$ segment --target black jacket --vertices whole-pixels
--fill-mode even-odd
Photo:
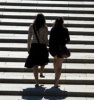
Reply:
[[[67,28],[63,27],[61,28],[52,28],[50,34],[49,41],[49,45],[60,45],[58,44],[64,45],[70,41],[69,33]]]

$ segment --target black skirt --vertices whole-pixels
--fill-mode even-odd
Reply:
[[[31,68],[37,65],[38,66],[43,66],[47,64],[48,64],[49,61],[48,56],[49,56],[47,48],[45,44],[36,43],[32,43],[31,46],[31,48],[28,56],[25,63],[25,67],[30,68]]]

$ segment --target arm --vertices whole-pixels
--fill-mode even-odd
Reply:
[[[68,29],[66,29],[67,33],[66,31],[67,34],[66,43],[70,42],[70,38]]]
[[[44,36],[45,44],[48,45],[48,29],[46,25],[45,30],[44,34],[45,32]]]
[[[32,35],[31,26],[31,24],[28,31],[28,39],[27,44],[28,42],[27,46],[28,52],[29,53],[31,46],[31,39]]]

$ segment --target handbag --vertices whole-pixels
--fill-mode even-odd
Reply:
[[[65,58],[67,58],[71,56],[70,50],[65,46]]]
[[[60,56],[64,56],[62,57],[66,58],[70,57],[71,54],[70,51],[66,46],[67,45],[58,45],[58,49],[59,53],[57,54]]]

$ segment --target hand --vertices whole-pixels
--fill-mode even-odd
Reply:
[[[30,53],[30,48],[28,48],[28,53]]]
[[[57,59],[57,56],[54,56],[54,59]]]

